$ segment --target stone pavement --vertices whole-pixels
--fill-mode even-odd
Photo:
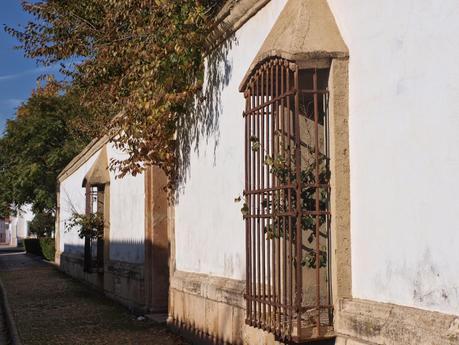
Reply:
[[[5,287],[8,299],[23,345],[126,345],[184,345],[188,344],[183,339],[173,334],[164,327],[148,321],[139,321],[123,307],[82,283],[62,273],[50,264],[21,252],[13,251],[8,248],[0,247],[0,278]]]
[[[5,315],[4,315],[2,306],[0,305],[0,343],[2,345],[6,345],[10,344],[10,342],[8,330],[7,326],[6,321]],[[0,300],[0,304],[3,303]]]

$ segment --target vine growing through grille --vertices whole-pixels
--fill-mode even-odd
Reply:
[[[287,224],[279,219],[280,216],[286,214],[292,209],[297,209],[297,193],[287,193],[287,190],[281,190],[274,190],[271,200],[268,193],[264,193],[261,205],[263,209],[262,213],[271,215],[271,222],[265,225],[263,229],[267,240],[272,240],[276,238],[283,238],[289,241],[294,242],[296,238],[296,223],[300,221],[302,230],[308,232],[307,236],[307,240],[310,244],[316,239],[316,232],[314,228],[314,215],[291,215],[292,227],[292,233],[290,239],[287,229]],[[274,175],[281,185],[286,185],[295,186],[297,181],[294,153],[288,158],[284,155],[271,156],[265,151],[261,153],[265,155],[264,164],[267,166],[269,173]],[[300,201],[302,210],[309,210],[314,209],[316,200],[315,188],[308,187],[315,184],[315,180],[314,163],[307,165],[307,169],[301,170],[300,179],[300,183],[302,187]],[[326,155],[320,154],[319,162],[320,170],[318,184],[324,186],[328,184],[330,173],[328,167],[328,159]],[[312,268],[316,268],[316,251],[307,247],[302,247],[306,253],[303,257],[300,265]],[[320,193],[320,204],[319,208],[323,210],[328,208],[328,189],[322,189]],[[251,145],[251,151],[258,152],[261,148],[259,138],[254,135],[249,138]],[[319,253],[320,259],[319,267],[326,267],[328,254],[327,249],[323,248]],[[326,221],[326,215],[323,214],[318,217],[321,227]],[[248,205],[245,201],[241,211],[245,216],[248,211]],[[322,237],[327,238],[328,234],[324,232],[319,232]],[[311,156],[314,152],[314,148],[308,147],[309,152]],[[296,257],[291,257],[292,262],[296,266]]]
[[[263,62],[253,73],[245,86],[246,108],[244,113],[245,123],[245,158],[246,176],[242,211],[246,224],[246,276],[247,324],[275,333],[277,339],[300,342],[306,339],[329,337],[333,333],[330,275],[330,237],[329,186],[330,174],[328,152],[328,121],[327,114],[328,92],[328,69],[301,69],[295,64],[286,60],[276,58]]]

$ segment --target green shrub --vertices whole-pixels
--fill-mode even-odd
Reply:
[[[50,261],[54,261],[55,255],[55,242],[54,238],[40,238],[40,245],[42,253],[44,258]]]
[[[40,256],[50,261],[53,261],[55,256],[55,240],[52,238],[43,237],[45,238],[30,238],[24,239],[24,244],[26,252],[32,254]]]
[[[39,238],[51,236],[54,232],[55,222],[55,215],[50,212],[39,212],[35,214],[33,219],[30,223],[30,233],[35,235]]]

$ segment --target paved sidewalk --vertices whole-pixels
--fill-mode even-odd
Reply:
[[[4,313],[2,309],[0,309],[0,344],[5,345],[11,344],[10,343],[10,339],[5,317]],[[2,307],[1,304],[0,307]],[[0,304],[2,303],[1,301]]]
[[[11,249],[0,248],[0,277],[6,289],[8,298],[23,345],[123,345],[183,345],[187,344],[184,340],[168,331],[165,327],[157,325],[149,321],[139,321],[123,307],[113,302],[94,290],[60,272],[53,266],[20,252],[12,252]]]

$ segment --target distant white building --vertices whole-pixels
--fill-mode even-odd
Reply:
[[[16,246],[21,244],[23,239],[30,236],[30,223],[33,219],[34,215],[31,209],[31,205],[26,205],[15,209],[15,215],[5,218],[0,219],[0,244],[5,244],[9,245]]]
[[[8,218],[1,218],[0,221],[0,244],[9,244],[9,243],[11,236],[10,227]]]
[[[10,218],[9,231],[11,235],[9,243],[14,246],[21,244],[23,239],[30,236],[30,223],[33,219],[34,215],[31,208],[31,205],[26,205],[16,210],[16,215],[11,217]]]

